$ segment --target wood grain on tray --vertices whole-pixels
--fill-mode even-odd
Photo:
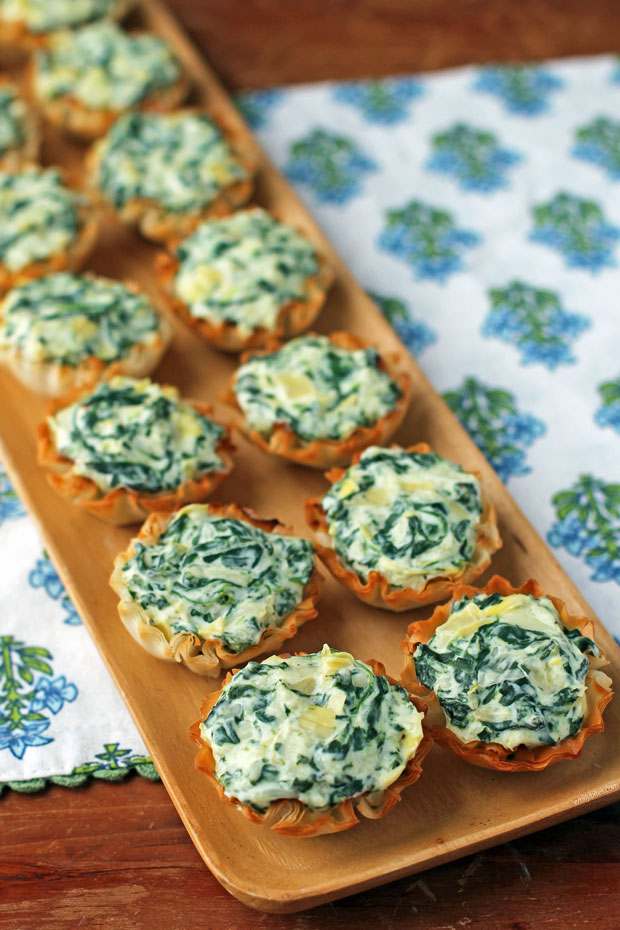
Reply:
[[[283,838],[257,828],[221,802],[194,766],[195,752],[187,733],[207,690],[218,686],[198,680],[190,671],[157,661],[134,643],[117,618],[116,597],[107,584],[113,559],[127,544],[133,531],[105,526],[53,495],[35,461],[34,430],[45,405],[2,371],[0,418],[3,456],[11,476],[37,522],[49,552],[132,713],[182,819],[205,862],[226,888],[246,903],[265,910],[293,911],[365,889],[567,818],[620,797],[620,710],[613,701],[606,714],[606,733],[589,741],[579,761],[556,766],[542,773],[511,776],[474,768],[436,747],[426,759],[422,779],[406,792],[396,811],[377,823],[367,822],[344,834],[308,841]],[[561,596],[571,612],[593,614],[487,463],[411,359],[406,360],[413,387],[411,408],[396,437],[403,446],[425,440],[438,452],[482,474],[483,483],[496,507],[504,545],[490,568],[518,584],[534,575],[548,592]],[[282,178],[258,150],[259,173],[255,200],[303,230],[329,256],[337,278],[316,328],[320,331],[347,330],[362,337],[371,336],[382,351],[404,351],[392,330],[346,269]],[[401,668],[400,643],[412,614],[394,615],[363,605],[332,579],[328,579],[318,618],[308,623],[294,641],[295,650],[315,651],[326,641],[361,658],[373,657],[385,662],[389,673],[397,676]],[[322,475],[266,456],[241,439],[235,470],[216,497],[252,507],[261,517],[276,516],[305,536],[304,501],[327,488]],[[234,367],[234,360],[212,349],[177,322],[173,344],[157,371],[157,379],[176,384],[183,395],[215,403]],[[220,85],[159,0],[144,0],[139,9],[142,24],[170,39],[195,83],[194,101],[222,114],[242,133],[248,133]],[[154,249],[128,230],[105,224],[90,266],[98,272],[137,281],[158,300],[153,284]],[[45,140],[45,158],[76,169],[81,151],[50,130]],[[620,675],[620,650],[599,624],[595,636],[611,661],[611,678]]]

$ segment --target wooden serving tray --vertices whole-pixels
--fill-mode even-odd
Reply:
[[[204,694],[218,684],[153,658],[134,643],[118,619],[115,596],[107,584],[114,556],[129,543],[131,530],[109,528],[55,496],[35,461],[34,427],[43,415],[44,403],[0,371],[0,430],[2,455],[12,481],[34,517],[58,571],[96,643],[146,743],[172,799],[206,865],[230,892],[250,906],[269,911],[292,912],[357,892],[541,828],[620,798],[620,701],[614,700],[605,713],[606,731],[588,741],[579,761],[561,763],[539,774],[500,774],[470,766],[437,746],[432,749],[419,782],[405,791],[401,804],[383,820],[367,821],[344,833],[308,839],[289,839],[249,823],[233,808],[220,802],[214,789],[194,767],[195,748],[187,736]],[[533,576],[550,592],[563,598],[572,612],[593,613],[519,509],[489,465],[408,355],[381,314],[357,284],[286,183],[260,152],[256,200],[306,232],[327,254],[338,276],[317,328],[321,333],[341,328],[371,339],[383,350],[399,350],[407,359],[413,382],[413,398],[409,414],[395,439],[405,445],[424,440],[441,453],[482,474],[483,482],[497,509],[504,545],[491,567],[517,584]],[[396,615],[364,606],[334,581],[327,579],[318,618],[310,622],[293,641],[291,649],[313,651],[326,642],[362,658],[379,658],[395,676],[403,668],[399,645],[413,614]],[[218,492],[217,499],[251,506],[261,517],[277,516],[306,536],[302,507],[306,498],[326,491],[327,483],[319,473],[276,460],[240,440],[235,471]],[[158,379],[176,384],[184,395],[214,402],[235,365],[235,358],[216,352],[178,324],[173,345],[156,374]],[[194,103],[206,104],[244,134],[248,132],[228,96],[167,10],[156,0],[141,0],[137,22],[169,38],[195,83]],[[106,225],[90,266],[97,272],[135,280],[152,293],[154,249],[129,231]],[[45,139],[44,161],[78,167],[81,149],[49,131]],[[597,639],[610,660],[609,674],[620,681],[620,649],[597,621]]]

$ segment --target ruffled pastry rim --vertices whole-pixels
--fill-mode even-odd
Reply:
[[[297,799],[283,799],[271,803],[265,812],[258,812],[234,797],[229,797],[215,776],[215,761],[210,745],[203,740],[200,730],[200,726],[218,699],[224,688],[239,669],[234,669],[225,676],[220,689],[207,695],[200,708],[201,718],[190,727],[190,737],[200,748],[195,761],[196,768],[208,777],[214,785],[221,800],[235,807],[250,821],[267,827],[280,835],[300,838],[340,832],[355,826],[360,822],[356,813],[373,820],[383,817],[401,800],[401,793],[408,786],[416,782],[422,773],[422,762],[432,746],[433,739],[423,724],[423,735],[414,755],[408,762],[400,776],[383,791],[369,793],[345,800],[327,810],[313,810]],[[385,675],[391,686],[401,684],[386,674],[384,666],[376,660],[372,659],[366,661],[376,676]],[[409,700],[421,714],[426,714],[426,704],[417,695],[409,694]],[[280,658],[288,658],[291,654],[285,653]],[[294,653],[302,657],[304,652]]]
[[[47,258],[34,262],[14,271],[10,270],[0,261],[0,294],[4,294],[14,287],[53,273],[61,271],[79,272],[95,246],[98,235],[99,223],[98,211],[89,203],[76,203],[75,207],[78,217],[78,233],[67,248],[56,252]],[[20,166],[20,172],[27,168],[34,168],[41,172],[50,170],[29,162]],[[66,183],[63,172],[61,170],[61,183],[69,190],[73,190]]]
[[[247,135],[229,125],[225,118],[200,108],[189,107],[174,111],[174,115],[206,115],[219,129],[236,159],[247,172],[247,177],[232,182],[219,190],[213,200],[196,212],[175,212],[163,206],[155,199],[136,196],[120,207],[116,207],[108,198],[98,183],[102,143],[107,139],[105,135],[96,141],[86,156],[86,175],[93,198],[105,209],[124,224],[136,227],[145,238],[161,244],[173,240],[179,240],[188,236],[204,221],[211,218],[229,215],[248,201],[252,193],[257,164],[257,157],[255,149]]]
[[[384,445],[400,425],[408,409],[412,392],[412,379],[405,370],[402,353],[379,353],[379,366],[401,390],[401,395],[391,410],[380,418],[373,426],[356,428],[352,433],[340,440],[328,440],[316,439],[308,442],[299,438],[288,424],[276,424],[267,439],[249,425],[238,402],[234,388],[236,372],[232,376],[221,400],[238,411],[240,428],[251,441],[265,452],[278,455],[295,463],[321,469],[349,463],[354,454],[372,445]],[[352,350],[375,348],[371,343],[347,332],[332,332],[326,336],[335,347]],[[243,365],[252,358],[269,354],[280,349],[285,343],[274,340],[261,349],[248,351],[241,356],[239,364]],[[315,337],[321,334],[310,332],[307,337]]]
[[[173,282],[182,264],[175,256],[167,253],[160,253],[156,259],[156,274],[159,286],[171,310],[208,342],[225,351],[236,352],[265,347],[274,340],[285,341],[303,333],[315,320],[323,306],[329,289],[334,279],[334,274],[325,257],[315,250],[318,269],[316,273],[306,278],[304,287],[306,298],[286,302],[279,309],[275,328],[258,327],[246,336],[240,334],[236,323],[225,321],[218,323],[192,316],[187,304],[174,294]],[[179,243],[174,241],[169,247],[171,252],[175,251]],[[255,212],[255,207],[244,212]]]
[[[322,497],[307,499],[305,506],[305,515],[320,557],[334,577],[364,603],[397,612],[412,609],[450,597],[457,583],[469,583],[479,576],[489,565],[492,557],[502,546],[495,509],[489,498],[481,491],[482,510],[477,532],[472,558],[453,576],[438,575],[427,579],[418,591],[410,587],[400,588],[394,587],[381,572],[374,570],[369,572],[368,582],[364,582],[357,574],[342,563],[335,550],[333,540],[328,531],[328,522],[322,504]],[[331,484],[338,482],[346,475],[348,468],[330,470],[324,475]],[[418,443],[402,451],[414,453],[427,453],[434,450],[426,443]],[[361,459],[361,452],[354,456],[349,468],[355,466]],[[475,472],[467,472],[480,479],[480,475]],[[389,448],[402,448],[393,443]]]
[[[0,45],[9,45],[27,53],[44,47],[48,41],[50,36],[55,30],[50,30],[42,32],[30,32],[25,20],[4,20],[0,19]],[[100,19],[118,21],[125,17],[135,5],[135,0],[116,0],[110,11]],[[82,24],[83,26],[91,24],[94,20],[89,23]],[[64,28],[81,28],[78,26]]]
[[[612,697],[611,679],[599,669],[607,663],[604,657],[588,656],[589,670],[586,676],[586,691],[587,709],[581,729],[573,736],[561,741],[557,746],[518,747],[514,750],[507,749],[498,743],[475,740],[465,743],[444,725],[431,727],[430,732],[437,743],[474,765],[499,771],[538,771],[563,760],[576,759],[580,754],[587,738],[604,730],[603,712]],[[594,625],[587,617],[570,614],[562,600],[547,593],[533,578],[516,588],[501,576],[495,574],[483,588],[461,585],[457,586],[449,603],[436,607],[432,616],[426,620],[413,622],[408,629],[408,635],[401,647],[407,658],[401,681],[405,687],[417,693],[429,694],[417,679],[413,657],[419,644],[428,642],[440,625],[448,618],[453,603],[464,597],[472,597],[476,594],[489,594],[498,593],[503,596],[520,593],[549,598],[557,610],[563,625],[569,629],[576,628],[589,638],[593,637]],[[439,703],[437,697],[431,692],[433,702]]]
[[[217,638],[205,639],[194,633],[182,632],[170,636],[149,622],[142,610],[129,593],[122,569],[134,554],[137,541],[146,546],[155,544],[177,512],[151,514],[129,546],[116,557],[109,583],[120,598],[118,609],[121,620],[136,642],[154,656],[163,660],[182,663],[195,673],[208,677],[214,677],[237,663],[244,663],[263,653],[273,653],[305,623],[317,615],[316,603],[321,595],[320,577],[315,554],[313,571],[302,593],[302,599],[277,627],[269,627],[264,630],[258,643],[237,653],[230,652]],[[209,503],[203,505],[209,513],[225,518],[242,520],[266,532],[289,536],[295,535],[292,529],[284,526],[276,519],[261,519],[250,510],[232,503],[226,504]]]
[[[175,56],[180,72],[176,80],[166,88],[156,88],[136,104],[126,108],[116,109],[99,108],[91,109],[85,106],[83,102],[69,92],[50,99],[45,98],[38,94],[36,86],[37,68],[36,60],[32,58],[26,67],[25,78],[29,97],[36,104],[44,119],[52,125],[66,132],[88,140],[94,140],[105,134],[121,114],[136,110],[146,112],[168,112],[177,108],[187,96],[191,88],[191,79],[176,55]],[[146,35],[151,34],[146,30],[132,30],[129,35]]]
[[[61,397],[72,391],[94,386],[98,381],[120,375],[140,378],[149,374],[156,368],[169,345],[173,335],[173,328],[167,316],[155,308],[158,320],[158,327],[149,337],[133,345],[126,355],[110,363],[106,363],[96,356],[86,357],[74,366],[52,361],[36,361],[26,358],[18,348],[0,346],[0,362],[6,366],[18,380],[35,392],[53,397]],[[133,281],[123,281],[124,286],[134,293],[142,293]],[[2,319],[3,304],[8,294],[0,301],[0,323]],[[106,277],[87,273],[84,277],[94,279]]]
[[[76,474],[71,460],[62,456],[57,452],[47,419],[59,411],[92,392],[92,386],[87,389],[77,389],[64,396],[49,403],[46,412],[46,419],[36,427],[38,463],[48,470],[47,480],[57,493],[70,500],[80,508],[104,521],[118,526],[141,522],[152,513],[168,512],[186,504],[205,501],[230,473],[233,467],[233,461],[230,453],[235,450],[228,427],[216,420],[226,431],[215,447],[215,451],[224,463],[224,469],[182,483],[177,488],[156,493],[148,493],[122,488],[117,488],[104,493],[91,478]],[[213,408],[206,403],[183,399],[199,413],[213,419]]]

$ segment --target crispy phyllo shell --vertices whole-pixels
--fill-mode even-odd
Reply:
[[[511,751],[498,743],[476,740],[464,743],[444,725],[430,727],[430,732],[436,742],[472,764],[500,771],[538,771],[566,759],[577,759],[587,738],[604,730],[603,712],[612,697],[611,679],[599,669],[607,663],[604,657],[588,656],[589,668],[586,678],[586,713],[580,730],[573,736],[560,741],[556,746],[541,745],[533,747],[520,746]],[[530,579],[519,587],[514,587],[503,577],[495,575],[483,589],[461,584],[457,586],[449,603],[436,607],[432,616],[426,621],[416,621],[409,626],[407,638],[402,645],[406,658],[406,664],[401,681],[407,688],[421,694],[429,694],[417,679],[413,657],[419,644],[428,642],[437,630],[449,617],[453,603],[464,597],[471,598],[477,594],[499,594],[503,597],[513,594],[527,594],[536,598],[547,597],[553,604],[564,627],[578,630],[585,636],[592,638],[594,627],[592,621],[583,616],[571,615],[562,600],[546,593],[535,580]]]
[[[277,423],[266,438],[248,424],[238,403],[235,391],[235,378],[234,373],[221,399],[232,406],[241,414],[239,425],[251,441],[264,451],[281,456],[295,463],[320,469],[349,463],[355,454],[372,445],[384,445],[391,437],[402,422],[410,402],[412,387],[411,378],[405,370],[401,353],[381,354],[379,366],[399,387],[401,394],[392,409],[371,426],[358,427],[346,437],[338,440],[324,439],[302,440],[287,423]],[[371,347],[371,343],[347,332],[333,332],[328,335],[330,342],[338,348],[352,351]],[[282,341],[273,340],[262,349],[245,353],[240,357],[242,366],[253,357],[272,354],[283,346]],[[307,336],[316,336],[313,332]]]
[[[172,338],[172,326],[167,316],[160,312],[158,329],[148,340],[134,344],[125,356],[107,364],[96,356],[90,356],[73,365],[50,361],[43,361],[26,358],[20,350],[0,349],[0,361],[23,383],[35,392],[53,397],[61,397],[77,390],[82,391],[87,387],[92,387],[100,380],[118,375],[140,378],[150,374],[158,365]],[[125,286],[136,293],[138,289],[134,282],[125,281]],[[0,303],[0,321],[2,318],[2,307]]]
[[[27,66],[26,77],[30,96],[37,104],[45,120],[52,125],[72,134],[88,140],[94,140],[105,134],[123,111],[110,109],[90,109],[74,95],[68,93],[53,99],[38,99],[36,91],[36,63],[33,58]],[[154,90],[137,105],[130,108],[146,112],[168,112],[177,108],[187,96],[192,85],[188,75],[183,70],[174,83],[167,87]]]
[[[173,294],[173,283],[180,267],[179,260],[166,253],[160,253],[156,260],[156,274],[160,287],[169,307],[208,342],[225,351],[238,352],[267,346],[274,340],[287,340],[302,333],[314,322],[324,303],[327,292],[333,280],[333,274],[323,255],[317,254],[318,272],[305,280],[306,296],[304,300],[293,300],[281,305],[274,329],[256,328],[247,336],[240,335],[237,324],[226,320],[218,323],[192,316],[186,304]],[[174,252],[177,243],[171,243],[170,248]]]
[[[233,669],[223,680],[221,689],[208,695],[200,708],[201,719],[192,725],[189,736],[200,748],[195,761],[196,766],[214,785],[221,800],[234,806],[250,821],[268,827],[280,835],[296,837],[307,837],[340,832],[349,829],[360,822],[357,813],[371,819],[379,819],[388,813],[401,799],[401,793],[408,786],[416,782],[422,773],[422,762],[432,746],[432,739],[426,729],[414,755],[396,781],[385,790],[371,793],[348,799],[326,810],[313,810],[297,799],[284,799],[272,802],[265,812],[257,811],[233,797],[228,796],[215,775],[215,760],[210,745],[203,740],[200,727],[219,698],[223,689],[239,669]],[[384,675],[392,686],[399,683],[386,675],[384,666],[376,660],[366,660],[376,676]],[[419,697],[410,694],[409,699],[420,713],[426,713],[426,705]],[[283,654],[281,658],[288,658],[289,654]],[[301,652],[295,655],[306,655]]]
[[[63,457],[58,453],[49,427],[47,418],[89,394],[90,390],[77,389],[59,400],[51,401],[46,411],[46,419],[37,426],[37,455],[38,463],[49,470],[48,480],[55,491],[89,513],[113,525],[124,525],[141,522],[152,513],[166,513],[190,503],[201,502],[208,498],[232,470],[233,462],[230,453],[235,450],[228,429],[216,446],[216,452],[225,465],[222,471],[208,473],[180,484],[177,488],[156,493],[150,493],[119,487],[103,492],[92,479],[76,473],[72,460]],[[200,414],[212,418],[213,411],[210,405],[191,400],[192,407]]]
[[[109,582],[120,598],[118,608],[121,619],[137,643],[157,658],[184,663],[191,671],[210,678],[238,663],[244,663],[263,653],[273,653],[305,623],[317,615],[316,604],[320,596],[320,577],[316,564],[303,592],[303,599],[283,620],[280,626],[265,628],[258,643],[236,653],[230,652],[222,642],[216,638],[204,639],[194,632],[181,632],[169,635],[149,622],[140,607],[129,594],[122,569],[134,554],[136,541],[146,546],[156,544],[175,514],[158,512],[150,515],[127,549],[118,555]],[[224,505],[212,503],[207,505],[209,513],[225,518],[245,521],[265,532],[291,536],[294,532],[274,520],[259,519],[252,511],[230,504]]]
[[[332,538],[329,534],[326,515],[321,504],[321,498],[310,498],[305,505],[306,520],[312,531],[317,551],[332,575],[364,602],[374,606],[400,612],[436,602],[451,596],[456,584],[472,582],[490,565],[491,557],[502,545],[497,525],[496,512],[490,500],[482,493],[482,514],[478,524],[475,545],[471,560],[452,576],[438,576],[427,579],[420,590],[394,587],[380,571],[370,571],[367,583],[341,562],[335,550]],[[325,476],[331,484],[341,481],[348,469],[331,469]],[[404,451],[423,454],[433,451],[427,443],[419,443],[409,447]],[[359,451],[351,461],[352,466],[358,463],[362,455]]]
[[[246,137],[226,124],[224,120],[211,114],[206,114],[218,126],[236,157],[246,170],[248,177],[237,180],[222,188],[215,198],[196,212],[174,212],[153,199],[144,197],[134,197],[120,207],[112,205],[99,187],[97,179],[99,173],[102,139],[94,144],[86,157],[86,174],[93,198],[125,224],[137,227],[143,236],[158,243],[175,242],[190,235],[200,223],[211,217],[226,216],[247,202],[252,193],[253,179],[256,169],[256,153]],[[199,115],[204,112],[193,107],[175,111],[175,115]],[[157,265],[158,276],[168,283],[165,273],[166,263],[162,272]],[[174,309],[176,309],[174,299],[170,297],[169,290],[165,286],[164,291]],[[158,263],[169,256],[158,256]],[[190,320],[194,325],[200,321]]]
[[[76,209],[79,220],[79,227],[76,237],[67,248],[57,252],[44,260],[33,262],[13,272],[0,261],[0,294],[3,294],[14,287],[40,277],[56,272],[64,271],[79,272],[84,265],[95,245],[98,235],[99,219],[96,210],[89,204],[77,204]]]

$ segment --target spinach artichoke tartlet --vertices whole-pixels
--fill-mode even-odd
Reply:
[[[157,266],[159,282],[171,308],[206,340],[221,349],[235,351],[264,346],[275,339],[288,339],[301,333],[313,323],[321,308],[334,277],[325,259],[305,236],[293,227],[278,220],[264,209],[255,207],[203,223],[192,235],[175,245],[172,255],[160,255]]]
[[[611,698],[611,679],[599,669],[607,663],[593,639],[593,623],[585,617],[570,615],[561,599],[546,594],[537,582],[530,580],[517,589],[501,576],[494,576],[483,589],[458,585],[450,603],[437,607],[429,620],[411,623],[403,648],[407,659],[403,680],[406,685],[421,694],[425,688],[434,693],[444,722],[430,729],[435,740],[472,764],[501,771],[537,771],[560,761],[578,757],[587,738],[604,730],[602,712]]]
[[[28,78],[31,95],[46,119],[54,125],[85,138],[94,139],[104,134],[122,113],[133,109],[168,111],[179,105],[188,92],[189,80],[167,42],[161,37],[145,32],[127,33],[114,22],[104,20],[76,29],[59,31],[52,34],[44,48],[36,52],[29,67]]]
[[[34,113],[15,85],[7,80],[0,80],[0,171],[13,172],[36,160],[40,144],[38,122]]]
[[[73,29],[102,19],[119,20],[128,13],[134,4],[134,0],[0,0],[0,43],[27,50],[32,50],[45,45],[49,39],[51,33],[61,29]]]
[[[55,490],[87,512],[116,525],[140,522],[153,512],[166,512],[182,505],[206,499],[233,468],[230,453],[233,448],[227,429],[212,419],[209,405],[182,400],[176,388],[143,379],[115,376],[84,392],[75,392],[49,406],[47,419],[38,426],[38,461],[49,470],[48,480]]]
[[[468,582],[479,576],[489,564],[492,555],[501,545],[494,508],[482,491],[478,477],[432,451],[427,444],[421,443],[407,449],[371,447],[356,456],[348,469],[334,469],[325,475],[333,486],[323,497],[310,499],[306,504],[306,518],[312,530],[319,555],[336,579],[347,587],[361,600],[374,606],[400,611],[413,608],[449,597],[457,582]]]
[[[84,195],[68,188],[59,170],[28,166],[18,172],[0,172],[0,293],[19,284],[61,270],[78,271],[84,264],[96,242],[98,227],[98,218]]]
[[[284,836],[305,837],[338,832],[358,824],[356,812],[375,820],[387,814],[399,800],[403,789],[417,780],[431,740],[422,727],[425,705],[386,676],[384,666],[373,660],[367,663],[354,659],[352,655],[325,647],[319,653],[273,656],[226,675],[221,690],[208,695],[201,708],[201,719],[191,727],[191,736],[200,747],[195,765],[213,782],[221,799],[237,807],[250,821],[261,824]]]
[[[158,658],[185,663],[194,672],[207,676],[217,676],[221,670],[246,661],[260,654],[277,650],[301,625],[315,616],[320,589],[314,550],[310,541],[296,537],[276,520],[263,520],[236,505],[191,504],[173,513],[151,515],[127,550],[117,557],[110,582],[120,599],[119,612],[123,623],[139,644]]]
[[[354,454],[369,446],[386,442],[401,423],[407,409],[411,392],[411,380],[405,369],[404,360],[397,354],[384,355],[364,341],[348,333],[339,332],[327,336],[312,334],[299,337],[283,345],[275,341],[269,348],[245,353],[224,397],[240,414],[240,426],[252,441],[265,451],[281,456],[296,463],[318,468],[348,463]]]
[[[29,282],[11,290],[0,303],[0,360],[25,384],[34,391],[54,396],[60,396],[115,373],[139,377],[149,374],[156,366],[168,345],[172,334],[171,324],[134,285],[98,276],[59,272]]]
[[[226,214],[247,201],[251,193],[256,160],[249,139],[204,112],[193,110],[180,110],[170,113],[130,112],[119,118],[105,136],[94,144],[87,158],[87,172],[94,195],[124,223],[137,227],[145,237],[161,243],[189,235],[199,224],[210,216]]]

